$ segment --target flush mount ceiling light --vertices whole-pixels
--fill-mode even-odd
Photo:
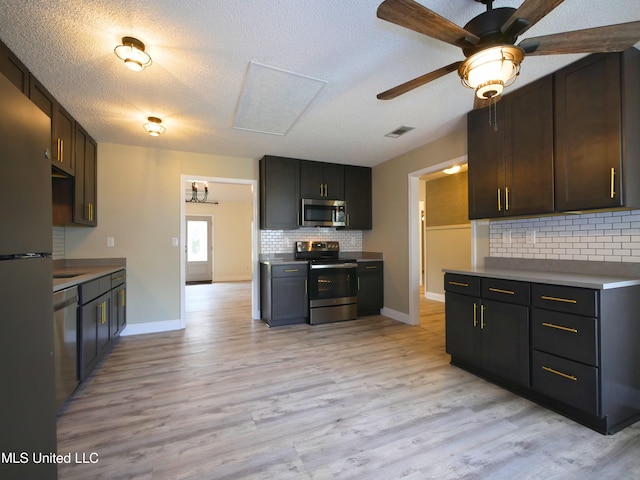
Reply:
[[[162,120],[157,117],[148,117],[148,122],[144,124],[144,129],[152,136],[158,136],[165,132],[166,128],[162,124]]]
[[[481,99],[488,99],[502,94],[503,90],[514,82],[520,70],[520,64],[525,56],[522,48],[511,45],[498,45],[481,50],[467,58],[460,66],[458,70],[463,85],[476,91],[476,96]]]
[[[144,43],[137,39],[132,37],[122,37],[122,44],[115,47],[114,52],[121,60],[123,60],[126,66],[133,71],[140,71],[152,64],[152,59],[145,51],[145,47]]]
[[[461,170],[461,166],[460,165],[456,165],[449,168],[442,170],[442,172],[449,175],[457,173]]]

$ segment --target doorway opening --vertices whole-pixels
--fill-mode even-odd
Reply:
[[[205,283],[211,283],[213,279],[213,215],[186,215],[186,251],[185,278],[186,284]]]
[[[420,178],[431,175],[453,166],[467,164],[467,156],[464,155],[408,174],[409,187],[408,198],[409,222],[409,231],[408,235],[409,245],[409,325],[420,325],[420,315],[421,283],[423,283],[424,292],[428,294],[428,268],[425,267],[425,275],[422,276],[423,263],[428,264],[428,251],[425,232],[421,232],[422,224],[422,218],[420,206],[421,197],[420,192]],[[470,266],[478,265],[479,259],[483,259],[489,253],[484,251],[485,243],[482,239],[486,234],[488,238],[488,228],[484,228],[477,222],[471,221],[471,244],[468,248],[472,251],[467,252],[470,256]],[[424,259],[421,259],[421,252],[424,248]],[[425,211],[428,212],[429,206],[425,204]]]
[[[247,247],[246,252],[240,258],[213,252],[209,255],[213,263],[212,270],[212,281],[234,281],[251,279],[251,303],[252,319],[259,318],[259,292],[257,263],[259,254],[257,180],[211,177],[183,174],[180,177],[180,249],[180,327],[185,328],[187,265],[188,254],[187,229],[187,216],[192,214],[212,216],[211,212],[198,211],[198,208],[219,208],[218,212],[228,203],[243,203],[242,212],[250,212],[234,218],[225,228],[214,216],[215,230],[211,227],[212,236],[209,246],[214,245],[216,250],[235,249],[234,243],[246,243]],[[214,205],[202,205],[206,202],[190,203],[191,194],[190,192],[192,181],[208,185],[208,202]],[[243,266],[243,274],[235,276],[227,272],[229,268],[233,269],[240,262]],[[233,199],[224,204],[219,195],[231,195]],[[238,199],[235,195],[242,195],[242,200]],[[216,268],[216,262],[221,264]],[[193,204],[197,207],[194,212]],[[237,221],[237,217],[244,220]]]

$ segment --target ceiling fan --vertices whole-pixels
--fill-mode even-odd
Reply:
[[[452,72],[457,71],[464,85],[476,91],[474,109],[499,100],[504,88],[514,82],[519,72],[521,63],[525,56],[576,53],[613,52],[625,50],[640,41],[640,21],[529,38],[516,45],[516,39],[560,4],[564,0],[525,0],[518,9],[507,7],[493,9],[493,0],[474,0],[486,5],[486,11],[472,19],[462,28],[413,0],[384,0],[377,9],[377,16],[382,19],[461,48],[466,59],[455,62],[378,94],[377,99],[389,100]]]

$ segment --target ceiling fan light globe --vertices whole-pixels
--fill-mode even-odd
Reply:
[[[518,47],[510,45],[498,45],[477,52],[466,59],[459,68],[458,72],[463,84],[467,87],[476,90],[477,97],[485,99],[502,93],[503,89],[514,82],[520,70],[520,65],[525,53]]]

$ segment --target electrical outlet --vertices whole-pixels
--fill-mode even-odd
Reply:
[[[510,246],[511,244],[511,232],[510,230],[506,230],[502,232],[502,245],[505,246]]]
[[[115,245],[115,241],[114,237],[107,237],[107,247],[114,247]]]

